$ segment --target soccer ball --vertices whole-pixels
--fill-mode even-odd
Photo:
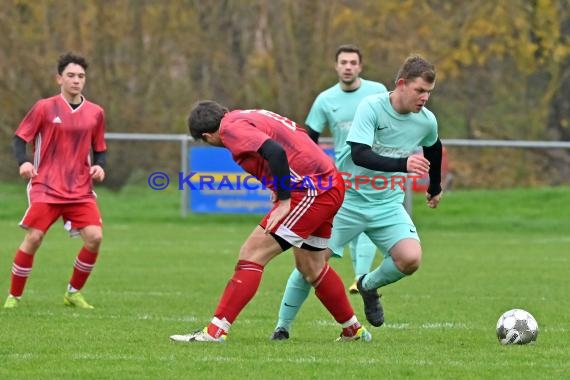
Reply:
[[[520,309],[512,309],[501,315],[496,326],[496,332],[500,343],[504,345],[517,344],[525,344],[536,341],[538,333],[538,325],[534,317],[527,311]]]

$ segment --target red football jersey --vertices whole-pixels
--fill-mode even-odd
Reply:
[[[330,187],[335,176],[336,168],[331,158],[324,153],[310,138],[304,129],[299,127],[296,123],[281,115],[265,110],[236,110],[226,114],[223,118],[219,130],[221,141],[231,153],[234,159],[244,170],[257,178],[271,190],[276,190],[267,161],[257,152],[266,140],[272,139],[283,147],[287,155],[290,170],[292,191],[310,189],[316,189],[308,193],[315,195]]]
[[[35,104],[20,124],[15,134],[27,142],[33,141],[34,159],[33,163],[38,173],[31,181],[29,185],[29,196],[30,202],[58,203],[93,202],[95,198],[92,187],[92,180],[89,174],[90,166],[90,153],[91,149],[98,152],[106,151],[106,146],[104,138],[105,125],[103,108],[84,99],[80,106],[74,110],[61,94],[52,97],[40,100]]]

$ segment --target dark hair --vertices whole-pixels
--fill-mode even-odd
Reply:
[[[191,110],[187,121],[190,134],[196,140],[203,139],[202,134],[205,133],[214,133],[219,129],[222,118],[229,110],[225,107],[214,101],[210,100],[205,100],[194,103]]]
[[[80,66],[86,71],[88,67],[88,64],[86,60],[83,56],[75,54],[69,52],[64,54],[59,57],[57,68],[58,74],[61,75],[67,66],[71,63],[76,64]]]
[[[337,49],[335,56],[335,62],[338,61],[338,58],[341,53],[355,53],[357,54],[359,58],[359,62],[362,63],[362,55],[359,48],[355,45],[351,44],[343,44],[345,45],[340,45]]]
[[[436,73],[434,65],[430,63],[418,55],[414,55],[407,58],[399,70],[396,77],[396,81],[400,79],[411,80],[420,77],[430,84],[434,82],[436,78]]]

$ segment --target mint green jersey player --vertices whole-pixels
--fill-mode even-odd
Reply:
[[[414,224],[403,206],[407,173],[398,171],[377,171],[355,164],[352,157],[351,150],[353,143],[363,144],[370,147],[375,154],[393,159],[406,159],[424,146],[432,146],[438,141],[437,122],[433,113],[423,106],[419,112],[402,114],[396,112],[390,102],[390,93],[384,93],[366,97],[358,106],[354,119],[353,125],[348,134],[345,146],[341,150],[337,164],[345,179],[346,186],[345,199],[341,208],[335,217],[332,236],[329,244],[334,256],[342,256],[344,245],[364,231],[386,258],[390,250],[398,241],[407,238],[419,240]]]
[[[393,158],[407,158],[416,152],[424,146],[428,147],[434,145],[438,139],[436,116],[424,106],[418,113],[399,114],[395,111],[390,102],[389,92],[367,97],[360,103],[346,141],[339,155],[337,165],[339,169],[350,182],[346,191],[344,203],[348,206],[358,208],[364,203],[372,213],[375,209],[375,205],[382,206],[388,203],[396,205],[402,204],[404,200],[404,189],[407,173],[375,171],[355,164],[351,154],[351,143],[361,143],[372,147],[372,151],[381,156]]]
[[[328,127],[331,133],[333,140],[335,156],[335,160],[338,160],[340,151],[345,145],[346,138],[354,117],[357,108],[361,100],[370,95],[387,92],[386,87],[380,83],[360,78],[360,87],[352,91],[343,91],[340,82],[320,93],[315,100],[306,119],[305,124],[320,134]]]
[[[441,169],[442,147],[438,134],[436,117],[425,106],[435,85],[435,67],[418,55],[407,58],[398,72],[394,91],[365,98],[359,105],[347,137],[347,143],[340,152],[337,165],[345,178],[346,190],[344,202],[335,217],[329,246],[334,254],[341,254],[345,244],[362,233],[366,234],[382,252],[384,258],[380,266],[357,279],[357,288],[363,300],[366,319],[374,326],[381,326],[384,322],[384,313],[378,289],[412,274],[420,267],[422,250],[416,228],[403,205],[407,172],[422,175],[429,173],[430,182],[426,194],[427,206],[436,209],[441,199]],[[421,148],[424,156],[414,154]]]

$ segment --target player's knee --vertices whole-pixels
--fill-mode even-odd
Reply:
[[[296,260],[295,263],[296,268],[301,275],[303,279],[310,283],[315,279],[316,279],[316,277],[311,269],[311,266],[306,262],[300,260]]]
[[[88,249],[93,252],[97,252],[99,248],[102,241],[103,236],[101,231],[93,231],[86,235],[84,241],[85,239],[85,244]]]
[[[328,259],[327,250],[325,249],[319,251],[294,248],[295,262],[296,267],[306,281],[312,283],[316,281],[325,266]]]
[[[410,275],[416,272],[419,268],[421,264],[421,259],[420,259],[409,262],[408,264],[403,272],[404,273],[407,275]]]
[[[410,255],[405,258],[406,259],[401,262],[402,267],[400,268],[401,272],[407,275],[410,275],[416,272],[419,268],[421,264],[421,253],[417,253],[419,254]]]
[[[319,277],[323,269],[326,264],[325,262],[302,262],[296,261],[296,266],[299,271],[303,277],[308,283],[313,284]]]
[[[418,241],[413,239],[404,239],[399,241],[391,251],[391,255],[397,268],[406,275],[410,275],[417,271],[421,264],[422,254],[422,250]]]
[[[25,245],[27,249],[26,250],[27,252],[33,254],[38,249],[41,244],[43,240],[44,234],[42,231],[35,229],[29,229],[24,240],[24,245]]]

